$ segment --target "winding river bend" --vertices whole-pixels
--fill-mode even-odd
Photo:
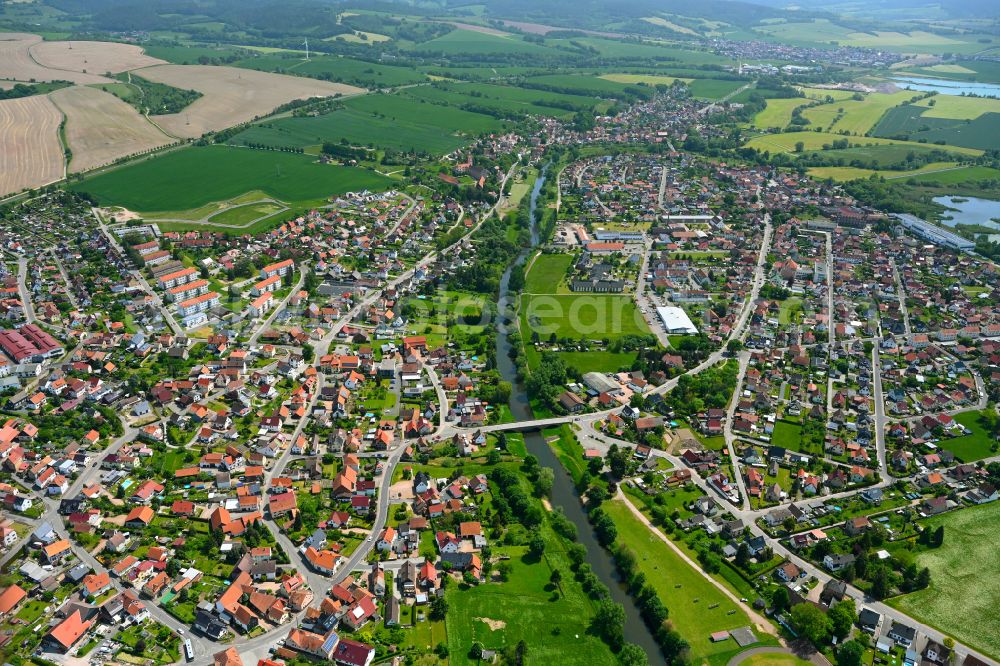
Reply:
[[[538,458],[540,465],[552,468],[555,472],[551,499],[553,504],[562,508],[567,518],[576,525],[578,532],[577,541],[586,547],[592,570],[610,589],[612,599],[624,606],[626,617],[624,629],[625,640],[638,645],[646,651],[651,664],[662,663],[660,650],[653,636],[642,619],[639,611],[633,600],[624,589],[611,556],[598,542],[581,503],[572,479],[539,432],[525,433],[527,450]],[[513,384],[509,405],[515,421],[532,420],[534,417],[525,388],[517,379],[515,366],[509,355],[511,347],[509,336],[517,334],[516,319],[509,293],[509,280],[512,268],[525,262],[540,241],[537,226],[536,211],[539,195],[548,173],[548,164],[541,171],[530,194],[531,247],[524,250],[502,276],[499,295],[499,313],[496,359],[498,369],[504,380]],[[507,327],[503,321],[505,315],[510,317],[511,325]]]

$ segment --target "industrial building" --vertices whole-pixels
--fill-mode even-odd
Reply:
[[[668,334],[697,334],[698,330],[687,314],[682,308],[674,306],[666,306],[664,307],[657,307],[657,312]]]

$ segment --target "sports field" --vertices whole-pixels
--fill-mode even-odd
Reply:
[[[259,190],[276,199],[286,202],[306,202],[322,200],[336,194],[365,189],[379,190],[388,187],[393,181],[380,175],[357,168],[322,165],[309,156],[287,153],[233,148],[224,146],[198,146],[176,151],[102,174],[71,186],[73,190],[87,192],[95,196],[102,205],[119,205],[134,211],[169,211],[193,209],[211,202],[230,199],[252,190]]]
[[[951,169],[956,169],[958,163],[952,162],[933,162],[916,169],[900,171],[892,170],[880,170],[852,167],[814,167],[807,169],[807,173],[812,177],[820,179],[831,179],[838,182],[843,182],[878,175],[888,180],[906,179],[917,176],[928,174],[932,177],[937,174],[946,176]]]
[[[526,276],[524,292],[530,294],[548,294],[565,293],[565,287],[560,290],[561,284],[573,262],[572,254],[548,254],[542,253],[537,256],[532,263],[529,271]]]
[[[985,505],[933,517],[922,523],[933,530],[942,525],[945,529],[944,546],[920,553],[916,558],[917,566],[930,568],[932,584],[927,589],[892,599],[888,603],[920,621],[927,623],[994,658],[1000,658],[1000,616],[996,612],[997,601],[1000,597],[1000,578],[994,574],[1000,570],[1000,549],[996,545],[996,535],[1000,529],[1000,501]]]
[[[638,570],[644,573],[648,582],[654,587],[669,610],[669,621],[691,645],[691,663],[701,664],[704,659],[714,666],[724,664],[742,649],[732,639],[713,644],[709,636],[714,632],[749,626],[751,622],[746,614],[698,571],[679,557],[673,550],[636,518],[629,508],[620,499],[603,504],[604,509],[613,518],[618,530],[618,541],[631,547],[638,559]]]
[[[630,296],[593,294],[551,295],[526,295],[521,297],[520,312],[522,335],[526,340],[536,331],[542,339],[547,339],[553,332],[559,337],[595,339],[618,338],[628,335],[646,335],[650,332],[645,320]]]

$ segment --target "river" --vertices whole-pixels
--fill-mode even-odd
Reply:
[[[611,556],[598,542],[582,506],[572,479],[539,432],[525,433],[527,450],[537,457],[541,466],[552,468],[555,472],[551,499],[553,504],[562,508],[568,518],[576,525],[578,532],[577,541],[587,548],[588,561],[593,571],[610,589],[612,599],[624,606],[626,617],[624,629],[625,639],[642,647],[650,658],[650,664],[662,663],[661,653],[658,645],[642,618],[631,596],[624,590]],[[515,421],[530,420],[534,418],[525,387],[517,379],[515,366],[509,355],[511,345],[507,335],[517,335],[516,316],[511,309],[514,304],[509,298],[508,287],[512,267],[524,263],[539,243],[536,215],[537,202],[548,171],[547,164],[539,175],[530,194],[531,248],[524,250],[502,276],[499,297],[499,313],[496,359],[498,369],[503,378],[511,383],[512,389],[509,405]],[[504,322],[507,315],[512,324],[508,329]]]
[[[896,76],[891,79],[901,88],[925,92],[936,92],[947,95],[973,95],[983,97],[1000,97],[1000,85],[987,83],[968,82],[942,78],[935,78],[908,76]]]

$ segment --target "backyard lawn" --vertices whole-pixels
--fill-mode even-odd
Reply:
[[[972,431],[972,434],[959,437],[942,442],[942,447],[952,450],[956,457],[964,462],[969,463],[994,455],[994,446],[998,443],[983,426],[980,421],[981,412],[976,411],[962,413],[955,416],[956,421]]]
[[[1000,550],[996,545],[996,535],[1000,529],[1000,501],[991,504],[945,513],[925,521],[924,525],[934,529],[941,525],[945,528],[944,546],[917,554],[917,566],[930,568],[932,583],[927,589],[889,600],[891,605],[994,658],[1000,658],[1000,617],[995,610],[1000,594],[1000,577],[986,573],[1000,571]]]

